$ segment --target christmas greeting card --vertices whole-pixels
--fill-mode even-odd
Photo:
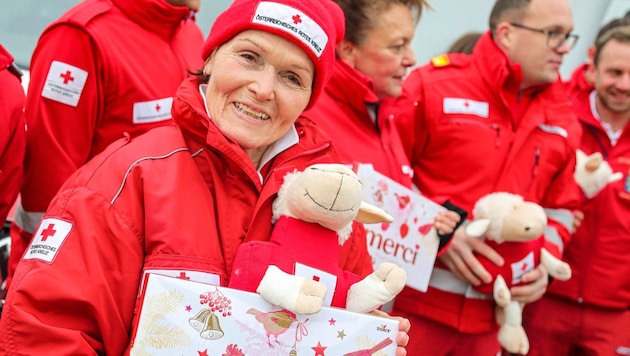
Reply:
[[[398,332],[398,321],[372,315],[349,312],[342,309],[324,307],[318,314],[306,315],[296,314],[265,302],[258,294],[149,273],[145,277],[141,309],[130,347],[130,355],[253,356],[279,355],[302,356],[382,356],[395,355],[396,346],[395,339]]]

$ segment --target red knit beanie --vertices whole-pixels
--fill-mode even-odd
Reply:
[[[204,61],[211,55],[212,51],[244,30],[253,29],[269,32],[282,37],[292,42],[304,50],[314,64],[315,72],[312,93],[308,106],[309,108],[316,100],[330,76],[335,58],[335,46],[343,39],[345,30],[345,20],[343,12],[339,6],[331,0],[235,0],[227,9],[218,16],[213,24],[202,50],[202,54]]]

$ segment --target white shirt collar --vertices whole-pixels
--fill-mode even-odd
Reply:
[[[291,126],[287,133],[286,133],[276,141],[269,146],[265,152],[262,157],[258,168],[257,169],[262,183],[262,177],[260,174],[260,170],[264,165],[270,161],[276,156],[285,150],[299,142],[299,136],[295,127],[296,126]],[[200,94],[203,99],[204,104],[204,108],[209,118],[212,118],[208,110],[205,93],[207,89],[208,84],[200,84],[199,89]]]
[[[592,115],[600,122],[610,140],[612,146],[616,145],[616,144],[619,139],[621,135],[623,130],[614,131],[613,127],[608,123],[603,121],[599,115],[597,111],[596,102],[596,92],[594,89],[590,94],[589,98]]]

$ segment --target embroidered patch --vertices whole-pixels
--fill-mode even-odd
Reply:
[[[442,67],[446,66],[450,64],[450,60],[447,54],[442,54],[442,55],[434,57],[431,59],[431,63],[436,67]]]
[[[88,76],[88,72],[77,67],[58,61],[53,61],[50,67],[41,95],[46,98],[75,107],[76,107],[80,98]]]
[[[512,274],[512,285],[518,284],[522,280],[522,276],[526,273],[534,269],[534,259],[533,252],[529,252],[522,260],[511,264]]]
[[[133,124],[139,124],[157,122],[171,119],[171,109],[173,101],[173,97],[168,97],[166,98],[143,102],[134,103],[133,108]]]
[[[70,222],[54,218],[47,218],[42,220],[23,259],[39,259],[51,263],[55,257],[65,240],[72,230],[73,224]]]
[[[325,48],[328,41],[328,37],[326,33],[317,23],[304,13],[290,6],[274,2],[266,2],[262,1],[258,6],[252,22],[281,30],[292,35],[302,42],[311,49],[318,59]]]
[[[324,284],[329,292],[327,292],[324,301],[324,306],[330,306],[332,302],[334,292],[337,282],[337,277],[334,275],[329,273],[300,263],[296,263],[294,275],[309,279],[311,279]],[[333,293],[330,293],[331,290]]]
[[[443,99],[443,112],[446,114],[470,114],[479,116],[485,118],[489,117],[489,102],[482,102],[464,98],[449,98],[447,97]]]

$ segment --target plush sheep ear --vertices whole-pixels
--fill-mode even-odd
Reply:
[[[393,217],[383,210],[377,207],[366,202],[362,201],[357,215],[355,220],[362,223],[369,224],[387,222],[393,222]]]
[[[619,172],[615,172],[617,173],[614,173],[609,177],[607,181],[608,183],[612,183],[622,179],[623,177],[623,173]]]
[[[473,221],[469,224],[466,227],[466,232],[469,236],[473,236],[478,237],[483,236],[487,231],[489,227],[490,223],[490,219],[479,219],[474,221]]]

